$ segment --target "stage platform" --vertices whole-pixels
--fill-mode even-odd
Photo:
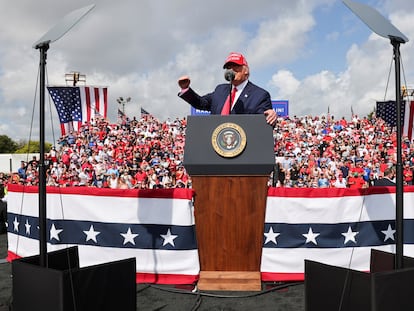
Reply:
[[[159,310],[168,311],[178,310],[182,311],[191,310],[235,310],[239,311],[248,310],[296,311],[305,310],[304,291],[304,287],[303,283],[281,283],[277,284],[269,283],[263,283],[263,290],[255,292],[215,291],[199,291],[191,285],[179,285],[181,286],[165,285],[137,284],[137,310],[143,311],[150,310]],[[12,300],[12,289],[11,264],[5,261],[7,253],[7,238],[6,234],[0,234],[0,311],[10,311],[9,307]]]

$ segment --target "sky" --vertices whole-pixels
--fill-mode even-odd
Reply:
[[[320,115],[329,112],[337,119],[344,117],[350,120],[351,110],[362,117],[373,111],[377,100],[395,100],[395,79],[392,46],[389,39],[374,34],[341,0],[258,0],[254,1],[148,0],[101,0],[94,2],[79,0],[66,1],[46,0],[0,0],[2,25],[0,31],[0,135],[6,135],[16,141],[39,140],[39,51],[31,46],[65,16],[74,10],[93,4],[95,8],[61,38],[51,44],[47,54],[47,85],[66,85],[65,74],[76,71],[86,75],[87,85],[107,86],[109,98],[108,117],[111,122],[117,122],[118,97],[131,97],[131,101],[125,105],[125,113],[130,117],[139,116],[141,107],[162,120],[181,118],[190,114],[190,106],[178,97],[178,77],[189,74],[192,88],[202,95],[211,92],[218,83],[225,83],[222,66],[229,52],[242,52],[247,59],[250,69],[250,81],[268,90],[273,100],[289,100],[289,116]],[[413,56],[414,26],[414,6],[408,0],[358,0],[375,9],[386,18],[410,40],[401,46],[401,84],[414,87],[414,60]],[[52,143],[60,137],[59,123],[53,102],[46,93],[45,139]]]

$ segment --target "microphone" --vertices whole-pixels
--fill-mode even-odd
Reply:
[[[234,80],[235,76],[235,72],[231,69],[226,69],[224,74],[225,80],[230,81],[228,82],[232,82]]]

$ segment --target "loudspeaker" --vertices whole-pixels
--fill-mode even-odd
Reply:
[[[393,270],[394,265],[395,255],[377,250],[371,250],[371,272],[369,273],[354,270],[341,267],[337,267],[308,260],[305,260],[305,301],[306,311],[327,310],[350,311],[367,311],[412,310],[414,303],[414,258],[404,257],[404,269]]]
[[[39,266],[40,255],[18,259],[12,262],[13,287],[12,291],[13,297],[13,311],[37,310],[42,311],[64,311],[75,310],[79,311],[88,310],[104,311],[108,310],[136,310],[136,259],[133,258],[86,267],[80,268],[77,246],[49,253],[47,257],[48,267]]]

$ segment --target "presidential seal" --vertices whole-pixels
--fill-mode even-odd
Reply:
[[[216,128],[213,132],[211,138],[213,148],[215,152],[224,157],[228,158],[235,157],[242,153],[246,146],[246,135],[243,129],[238,125],[234,123],[223,123]]]

